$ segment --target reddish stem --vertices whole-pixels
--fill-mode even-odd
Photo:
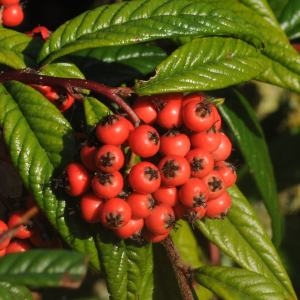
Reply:
[[[4,71],[0,72],[0,83],[6,82],[12,80],[19,81],[28,84],[33,84],[55,86],[63,88],[72,94],[76,91],[76,88],[85,89],[89,90],[102,95],[106,97],[116,104],[127,113],[129,117],[133,123],[136,127],[140,124],[140,119],[126,102],[121,97],[128,97],[133,92],[131,88],[125,87],[121,87],[113,88],[97,82],[89,80],[74,78],[66,78],[43,75],[41,75],[31,70],[25,69],[23,70],[14,70]]]

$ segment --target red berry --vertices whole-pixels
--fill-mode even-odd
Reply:
[[[130,221],[131,217],[131,209],[128,203],[124,200],[120,198],[109,198],[103,205],[100,214],[100,220],[102,225],[109,228],[114,229],[119,228],[125,225]]]
[[[190,166],[191,172],[191,176],[201,178],[205,176],[212,170],[214,165],[214,161],[212,155],[207,151],[200,148],[196,148],[189,151],[186,156],[186,160],[187,160]]]
[[[177,203],[178,199],[178,192],[176,187],[170,187],[160,186],[157,190],[152,193],[153,196],[157,203],[162,203],[168,205],[172,207]]]
[[[110,173],[104,173],[106,172],[99,171],[93,176],[91,186],[94,193],[100,198],[106,198],[104,199],[116,197],[119,193],[120,194],[123,188],[124,182],[122,174],[118,171],[117,171]]]
[[[218,171],[214,170],[213,170],[203,178],[204,183],[207,185],[209,193],[208,194],[208,201],[219,196],[220,195],[225,191],[225,184],[223,179],[221,175]]]
[[[23,211],[14,211],[10,216],[7,223],[9,229],[13,228],[18,227],[18,230],[14,233],[14,237],[21,239],[27,239],[31,237],[32,233],[32,229],[26,225],[22,224],[22,217],[24,213]]]
[[[140,236],[142,229],[144,225],[144,219],[130,219],[128,223],[123,226],[116,229],[114,229],[114,233],[119,237],[123,239],[133,238],[136,236]]]
[[[157,117],[157,112],[155,108],[155,106],[152,101],[151,102],[152,97],[138,97],[133,104],[132,108],[141,120],[142,121],[146,124],[150,124],[154,123]]]
[[[7,225],[4,221],[0,220],[0,237],[2,237],[2,233],[6,232],[8,230],[8,226]],[[0,242],[0,250],[1,250],[7,247],[10,242],[11,239],[8,237],[6,238]]]
[[[71,196],[75,196],[73,197],[79,196],[88,190],[90,186],[90,179],[88,171],[87,171],[83,165],[79,163],[74,162],[69,164],[68,164],[65,170],[66,176],[66,182],[65,191]]]
[[[175,224],[175,217],[173,209],[171,207],[164,204],[160,204],[155,207],[154,208],[151,213],[146,219],[145,217],[145,225],[148,230],[157,235],[162,235],[170,232],[170,231],[173,227]]]
[[[142,161],[133,166],[130,171],[128,177],[128,181],[131,187],[135,192],[143,194],[149,194],[153,192],[159,188],[161,181],[161,177],[158,169],[155,165],[151,163],[146,161]]]
[[[144,124],[146,125],[141,125],[130,132],[128,140],[128,144],[132,152],[133,152],[137,155],[143,157],[149,157],[153,156],[158,152],[160,144],[160,139],[159,135],[157,131],[154,127]]]
[[[191,93],[186,95],[183,97],[183,101],[182,106],[185,106],[191,102],[201,102],[206,101],[206,95],[198,92],[194,92],[196,93]]]
[[[95,223],[100,221],[100,211],[104,202],[104,200],[98,197],[94,194],[92,193],[88,193],[84,195],[83,195],[80,200],[80,209],[82,217],[86,222],[91,223]]]
[[[237,179],[236,168],[231,163],[224,161],[219,161],[215,163],[215,165],[214,169],[218,171],[221,175],[224,181],[226,188],[230,187],[230,186],[234,185]]]
[[[231,206],[231,198],[227,191],[224,191],[223,193],[216,198],[212,199],[213,200],[208,201],[207,205],[206,216],[210,218],[221,218],[226,215]]]
[[[32,248],[31,244],[26,240],[13,239],[9,244],[6,249],[6,254],[16,253],[23,252],[24,252]]]
[[[45,26],[38,26],[34,27],[31,31],[26,33],[26,34],[30,36],[35,36],[40,35],[43,40],[47,40],[49,37],[51,33]],[[14,0],[16,1],[18,0]]]
[[[187,208],[184,214],[184,218],[190,223],[192,224],[201,219],[206,215],[207,207],[207,205],[203,206],[199,206],[191,208]]]
[[[169,155],[164,157],[159,161],[158,168],[161,174],[161,179],[162,183],[166,186],[178,186],[183,184],[187,181],[190,176],[190,167],[189,163],[184,157],[175,155]]]
[[[1,0],[0,3],[0,5],[7,6],[16,5],[14,4],[19,4],[20,0]]]
[[[123,166],[125,160],[123,152],[120,147],[113,145],[102,145],[97,151],[95,155],[95,163],[96,167],[102,171],[107,172],[112,172],[120,170]]]
[[[83,165],[90,171],[95,171],[96,169],[95,160],[95,156],[98,149],[96,146],[92,146],[85,144],[87,145],[83,145],[80,150],[80,159]]]
[[[179,200],[187,207],[194,207],[201,206],[206,207],[206,203],[208,198],[208,189],[206,185],[201,179],[197,178],[189,178],[179,189]]]
[[[127,139],[129,135],[130,130],[129,127],[128,122],[123,116],[119,115],[109,115],[105,117],[101,120],[101,121],[96,127],[96,135],[99,141],[105,144],[118,145],[120,145],[124,143]]]
[[[144,218],[149,216],[154,206],[155,202],[155,201],[151,195],[152,194],[147,194],[131,193],[127,198],[127,202],[130,206],[132,211],[132,217],[133,219],[137,219]]]
[[[190,139],[193,148],[198,148],[211,152],[217,149],[221,141],[221,133],[215,130],[214,126],[209,129],[210,130],[198,132],[191,134]]]
[[[189,137],[185,134],[178,131],[172,130],[170,130],[165,134],[161,136],[160,141],[160,145],[159,152],[164,155],[174,155],[185,156],[188,152],[190,149],[191,144],[190,141]]]
[[[170,232],[168,232],[164,234],[157,234],[153,233],[145,228],[144,229],[142,232],[142,235],[146,241],[153,243],[158,243],[164,240],[168,237],[169,233]]]
[[[216,107],[216,106],[213,105],[212,108],[212,112],[214,117],[214,121],[213,123],[216,130],[219,131],[221,129],[222,125],[222,120],[220,115]]]
[[[211,153],[215,161],[221,161],[225,160],[230,156],[232,149],[232,144],[227,135],[221,132],[221,138],[220,143],[217,149],[212,152]]]
[[[15,5],[5,6],[4,7],[2,13],[2,24],[5,26],[10,27],[14,27],[19,25],[23,22],[24,16],[23,10],[21,6],[18,4],[13,4]]]

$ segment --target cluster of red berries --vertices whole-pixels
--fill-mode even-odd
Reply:
[[[45,225],[47,222],[44,216],[40,213],[34,216],[34,218],[24,225],[23,217],[26,213],[26,210],[29,209],[35,205],[34,201],[30,195],[26,200],[26,209],[20,209],[12,212],[9,216],[6,221],[0,219],[0,257],[11,253],[22,252],[26,251],[33,248],[56,248],[61,247],[60,239],[53,233],[51,231],[45,230]]]
[[[235,168],[226,160],[231,153],[232,145],[225,133],[221,131],[221,117],[215,105],[205,95],[197,93],[185,95],[177,94],[139,97],[134,101],[132,108],[142,121],[140,126],[134,127],[131,122],[122,115],[114,114],[104,117],[97,125],[95,129],[96,144],[84,144],[80,150],[80,162],[71,162],[65,169],[66,184],[65,189],[70,196],[80,197],[80,205],[82,216],[87,222],[94,223],[100,222],[103,226],[110,229],[121,238],[137,238],[152,242],[158,242],[166,238],[178,219],[183,218],[192,223],[204,217],[219,218],[226,214],[231,205],[231,199],[226,189],[236,182]]]
[[[1,14],[2,24],[5,26],[10,27],[14,27],[19,25],[23,22],[24,18],[24,14],[22,6],[20,3],[20,0],[0,0],[0,6],[3,5]]]

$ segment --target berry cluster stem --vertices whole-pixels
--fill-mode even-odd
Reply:
[[[110,87],[100,83],[94,81],[82,79],[74,78],[69,78],[49,76],[40,74],[34,70],[30,69],[23,69],[21,70],[6,70],[0,72],[0,83],[2,83],[13,80],[19,81],[28,84],[33,84],[55,86],[63,88],[67,91],[72,94],[76,93],[76,89],[86,89],[102,95],[106,97],[116,104],[127,113],[129,117],[132,121],[135,126],[138,126],[140,122],[139,118],[127,103],[124,101],[122,97],[127,97],[131,95],[133,91],[127,87]]]
[[[192,279],[192,269],[188,266],[182,262],[181,258],[170,236],[169,235],[166,239],[161,242],[164,247],[166,251],[174,271],[178,282],[182,297],[185,300],[194,300],[191,283]]]

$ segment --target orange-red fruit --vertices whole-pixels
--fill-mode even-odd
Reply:
[[[6,254],[16,253],[23,252],[24,252],[32,248],[31,244],[26,240],[13,239],[9,244],[6,249]]]
[[[22,217],[24,213],[23,211],[14,211],[10,216],[7,223],[10,230],[11,229],[17,226],[18,226],[18,228],[16,232],[14,233],[14,237],[21,239],[25,239],[30,238],[32,234],[32,230],[31,229],[26,226],[28,225],[21,224],[22,220]]]
[[[140,235],[142,229],[144,225],[144,219],[130,219],[128,222],[128,223],[121,227],[116,229],[114,229],[114,233],[119,237],[123,239],[127,239],[135,236],[136,235]]]
[[[84,195],[83,195],[80,200],[80,209],[82,217],[86,222],[91,223],[95,223],[100,221],[100,211],[102,206],[104,202],[104,200],[96,196],[96,195],[92,193],[88,193]]]
[[[15,4],[13,5],[7,6],[3,8],[2,15],[2,24],[5,26],[10,27],[14,27],[19,25],[23,22],[24,18],[24,13],[22,8],[19,4]]]
[[[8,237],[6,238],[0,242],[0,250],[1,250],[7,247],[10,242],[10,238]],[[8,226],[7,225],[4,221],[0,220],[0,235],[8,230]]]
[[[226,215],[231,206],[231,198],[228,192],[226,191],[224,191],[221,195],[216,198],[209,201],[208,200],[206,211],[206,216],[210,218],[221,218]]]

